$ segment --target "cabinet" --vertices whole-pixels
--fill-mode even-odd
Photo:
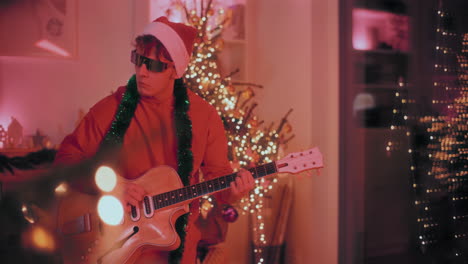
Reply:
[[[398,93],[400,98],[406,96],[408,87],[409,37],[409,17],[406,13],[406,4],[401,1],[384,1],[370,1],[356,0],[352,9],[352,43],[353,83],[356,98],[353,107],[358,123],[364,127],[378,127],[385,128],[390,127],[392,122],[401,122],[401,120],[395,120],[394,109],[401,108],[401,103],[394,97]]]
[[[411,87],[409,80],[409,65],[412,51],[409,44],[409,37],[411,30],[409,26],[408,3],[403,0],[376,0],[372,1],[356,0],[350,3],[349,8],[351,24],[350,46],[344,47],[349,60],[348,65],[348,78],[342,89],[346,89],[349,105],[353,111],[348,116],[353,122],[346,121],[348,126],[346,140],[354,140],[352,151],[345,152],[347,163],[354,168],[351,173],[358,194],[353,194],[357,203],[357,233],[355,245],[357,263],[378,263],[393,256],[405,255],[410,247],[411,201],[411,178],[409,166],[408,140],[404,126],[408,92]],[[390,141],[392,147],[387,149]]]

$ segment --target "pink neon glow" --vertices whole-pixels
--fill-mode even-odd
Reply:
[[[171,16],[171,21],[174,22],[182,23],[184,22],[184,18],[185,16],[181,13],[183,12],[178,12],[180,13],[173,13]]]
[[[353,47],[357,50],[367,50],[378,49],[379,45],[384,44],[391,46],[393,50],[407,51],[409,43],[408,38],[408,17],[406,16],[394,14],[389,12],[365,9],[359,8],[353,9]],[[405,34],[397,34],[396,27]]]
[[[186,18],[185,12],[182,8],[182,6],[177,5],[173,5],[173,1],[169,0],[150,0],[149,13],[149,22],[150,22],[157,18],[161,16],[168,16],[168,19],[173,22],[184,22]],[[246,6],[247,0],[222,0],[218,2],[219,6],[223,6],[221,7],[226,8],[232,6],[241,4]],[[200,11],[200,7],[197,2],[190,0],[182,0],[181,2],[190,10],[195,10]],[[164,12],[171,7],[171,13],[168,15]]]
[[[362,34],[357,34],[353,36],[353,45],[354,49],[359,50],[370,50],[374,49],[372,42],[368,35],[364,34],[360,33]]]
[[[7,112],[3,112],[5,113],[0,114],[0,125],[3,126],[3,127],[6,131],[8,127],[12,120],[11,118],[12,116],[17,117],[17,115],[10,114],[9,116]]]
[[[9,118],[1,116],[0,117],[0,125],[3,126],[4,129],[6,130],[10,122],[10,118],[8,117]]]
[[[0,98],[0,125],[4,127],[3,128],[7,129],[8,125],[10,124],[11,120],[12,113],[10,111],[12,110],[9,104],[8,103],[3,101],[4,99],[5,98]]]
[[[46,39],[43,39],[35,43],[36,46],[51,52],[64,57],[69,57],[70,55],[68,52],[55,44]]]

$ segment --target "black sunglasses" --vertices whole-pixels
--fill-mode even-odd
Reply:
[[[139,67],[143,64],[145,64],[147,69],[150,71],[157,72],[161,72],[167,69],[168,65],[167,63],[163,63],[163,62],[151,59],[147,57],[141,55],[136,52],[134,49],[131,53],[131,62],[137,66]]]

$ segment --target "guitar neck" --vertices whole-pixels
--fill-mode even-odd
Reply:
[[[226,189],[230,188],[230,183],[235,181],[237,173],[227,175],[223,176],[217,178],[178,189],[164,193],[159,194],[152,197],[155,209],[163,208],[171,205],[189,200]],[[256,179],[273,174],[277,172],[277,168],[275,162],[264,164],[247,170],[252,173],[252,176]]]

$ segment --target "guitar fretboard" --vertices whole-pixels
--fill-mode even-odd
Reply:
[[[181,202],[199,197],[222,190],[229,188],[231,182],[235,181],[237,173],[227,175],[223,176],[210,180],[164,193],[159,194],[152,197],[155,210],[162,208]],[[262,165],[249,169],[255,179],[263,177],[277,172],[275,161],[267,164]]]

